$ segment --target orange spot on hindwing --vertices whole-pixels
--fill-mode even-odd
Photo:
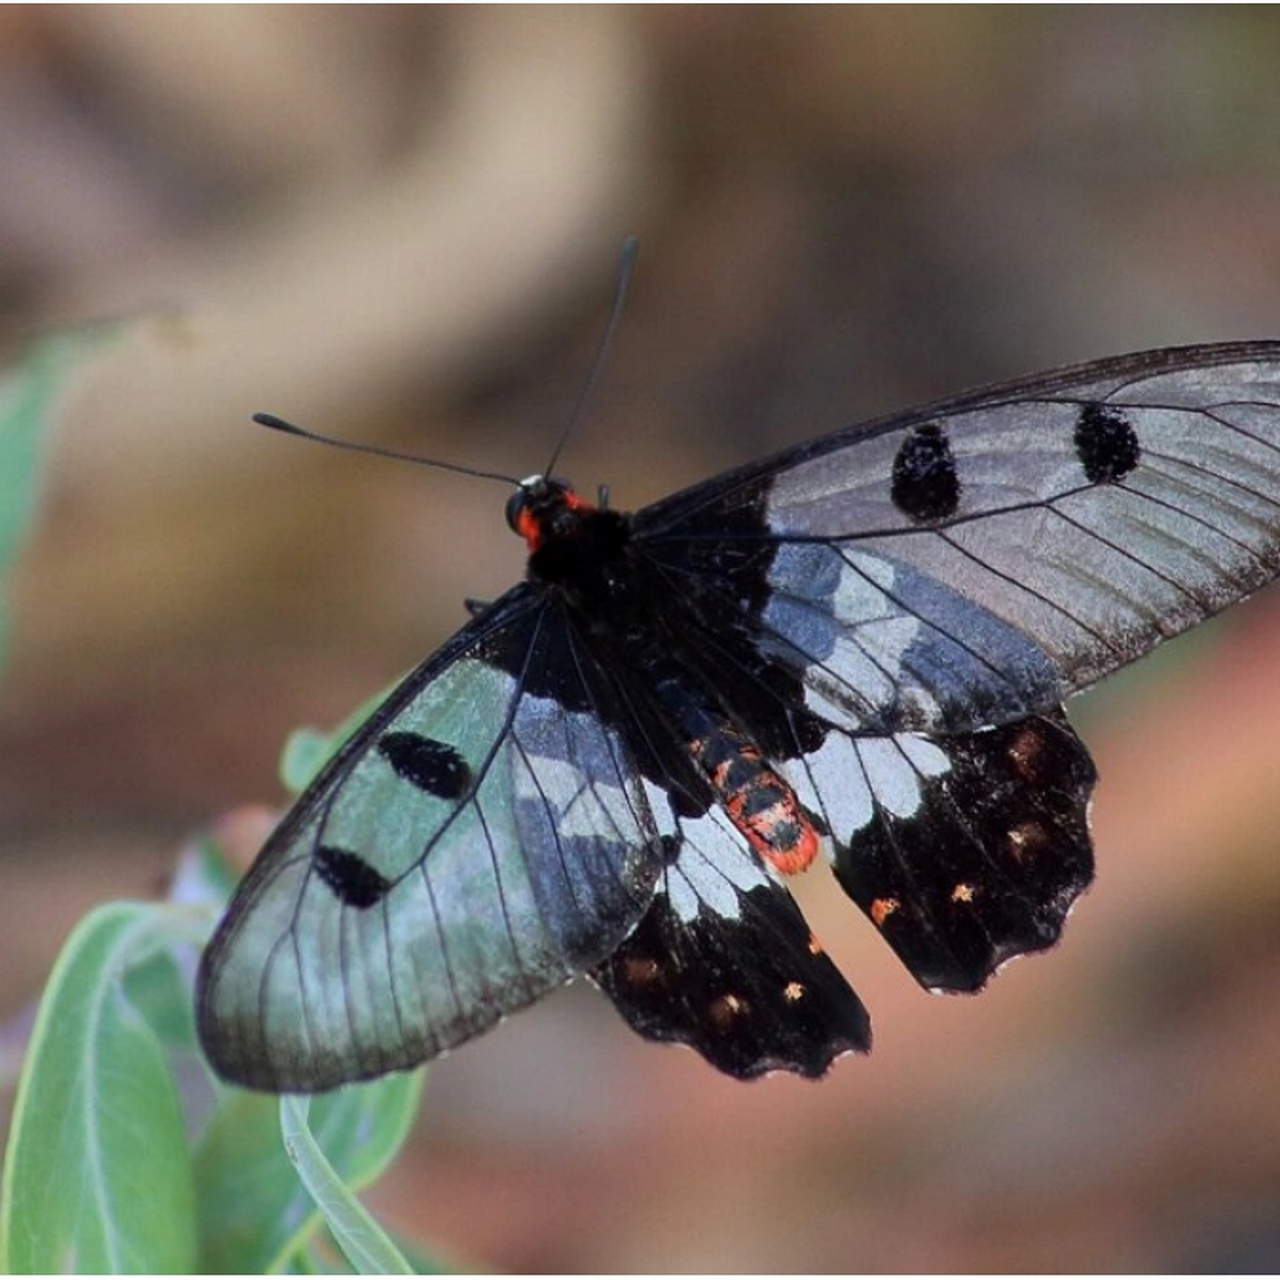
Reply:
[[[876,927],[883,928],[885,921],[900,908],[900,903],[895,897],[873,899],[869,908],[869,913]]]

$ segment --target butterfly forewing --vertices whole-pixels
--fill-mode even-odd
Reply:
[[[608,692],[577,671],[563,617],[520,588],[407,680],[310,788],[264,849],[203,961],[198,1015],[202,1041],[221,1074],[238,1082],[278,1090],[314,1090],[416,1064],[478,1033],[506,1013],[526,1005],[610,953],[643,915],[662,864],[662,812],[655,816],[628,748],[596,701]]]
[[[737,627],[803,682],[805,702],[823,718],[858,732],[917,730],[967,731],[1051,710],[1073,692],[1272,579],[1280,565],[1280,344],[1255,343],[1171,350],[1109,360],[974,394],[842,432],[665,500],[637,514],[637,538],[673,581],[696,579],[705,598],[739,610]]]

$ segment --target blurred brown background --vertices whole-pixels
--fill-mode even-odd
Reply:
[[[497,486],[341,455],[263,432],[248,417],[263,408],[325,430],[523,475],[541,468],[584,383],[624,233],[641,236],[640,270],[603,387],[560,468],[625,508],[788,441],[969,385],[1095,356],[1189,341],[1280,335],[1280,13],[1266,9],[140,9],[0,8],[0,339],[87,316],[140,317],[80,378],[50,445],[39,521],[9,590],[13,644],[0,686],[0,1016],[30,1003],[71,923],[98,900],[157,892],[184,837],[244,805],[280,802],[274,762],[291,727],[334,722],[461,624],[463,596],[494,596],[523,570]],[[1013,966],[978,1000],[926,996],[822,873],[799,888],[813,922],[877,1018],[877,1051],[816,1085],[779,1077],[746,1087],[720,1078],[689,1052],[646,1045],[590,989],[574,987],[437,1065],[414,1143],[369,1199],[392,1224],[473,1265],[556,1270],[1274,1270],[1280,1257],[1280,595],[1273,590],[1075,706],[1103,776],[1094,810],[1100,874],[1055,953]]]

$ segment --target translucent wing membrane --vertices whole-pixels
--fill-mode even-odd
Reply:
[[[267,844],[204,958],[200,977],[199,1028],[207,1053],[222,1075],[241,1083],[278,1090],[314,1090],[416,1064],[473,1035],[608,955],[632,929],[649,904],[662,862],[661,834],[625,742],[594,707],[608,692],[576,668],[562,617],[520,587],[409,678],[313,785]],[[530,669],[556,672],[557,696],[526,678]]]
[[[1280,343],[1178,349],[1110,360],[974,394],[836,434],[649,507],[637,516],[637,538],[653,561],[674,579],[696,579],[739,615],[732,624],[803,683],[805,702],[818,716],[858,732],[967,731],[1052,710],[1064,697],[1261,586],[1280,569]]]

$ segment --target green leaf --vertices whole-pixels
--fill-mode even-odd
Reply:
[[[162,1046],[169,1052],[179,1049],[194,1052],[196,1043],[191,990],[190,964],[183,965],[172,951],[157,951],[123,974],[124,987],[130,1005],[146,1022]]]
[[[328,1160],[308,1125],[309,1098],[285,1095],[280,1100],[280,1131],[287,1151],[311,1199],[320,1210],[337,1246],[359,1274],[413,1274],[412,1269],[388,1236],[359,1202]]]
[[[195,1039],[192,1005],[193,947],[201,944],[229,889],[229,873],[214,839],[194,844],[180,859],[171,903],[150,905],[118,903],[99,908],[77,926],[62,951],[43,997],[19,1085],[0,1192],[0,1269],[9,1272],[179,1272],[201,1267],[216,1271],[327,1270],[323,1216],[282,1145],[275,1098],[216,1085]],[[406,1266],[350,1191],[378,1177],[403,1142],[415,1115],[423,1078],[421,1072],[339,1090],[313,1101],[311,1114],[318,1147],[307,1152],[305,1176],[324,1206],[335,1242],[362,1267]],[[311,1147],[309,1134],[292,1141],[294,1151]]]
[[[108,323],[75,328],[49,334],[32,343],[18,363],[0,375],[0,575],[9,570],[30,522],[35,503],[40,435],[51,416],[69,374],[81,363],[86,352],[117,327]],[[4,616],[0,612],[0,658],[4,649]]]
[[[163,1046],[134,1003],[128,970],[188,933],[192,919],[171,907],[117,903],[98,908],[79,924],[60,955],[43,996],[19,1086],[0,1193],[0,1268],[9,1272],[177,1272],[190,1270],[196,1259],[195,1208],[182,1111]]]
[[[321,1225],[321,1213],[301,1182],[281,1142],[275,1097],[228,1088],[203,1134],[195,1154],[195,1177],[200,1218],[201,1270],[223,1272],[277,1271],[290,1262]],[[346,1087],[312,1099],[310,1127],[338,1178],[352,1189],[367,1185],[383,1171],[408,1134],[415,1113],[425,1073],[396,1074],[371,1083]]]

